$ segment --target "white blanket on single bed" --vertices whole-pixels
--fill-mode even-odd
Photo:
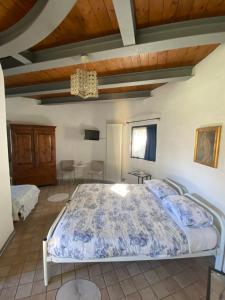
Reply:
[[[33,208],[34,208],[38,201],[38,198],[40,191],[35,185],[12,185],[11,188],[12,209],[13,211],[13,220],[17,221],[18,219],[19,221],[19,215],[17,214],[20,214],[23,219],[27,219],[26,218],[30,213]]]
[[[181,228],[174,222],[161,205],[159,200],[143,185],[131,184],[83,184],[79,188],[59,222],[48,244],[48,253],[56,257],[65,258],[72,258],[82,260],[94,259],[123,256],[146,256],[159,258],[162,257],[171,257],[188,253],[189,249],[187,237]]]

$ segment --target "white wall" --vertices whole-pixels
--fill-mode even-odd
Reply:
[[[0,65],[0,140],[1,138],[0,147],[0,205],[0,250],[4,245],[12,232],[13,232],[12,211],[11,201],[10,186],[9,170],[8,157],[7,143],[6,124],[5,98],[4,86],[4,82],[3,73]]]
[[[130,159],[127,154],[127,167],[124,171],[125,176],[127,174],[127,170],[138,167],[143,169],[152,173],[154,177],[163,177],[168,176],[179,181],[187,186],[190,191],[198,193],[224,210],[225,210],[225,107],[225,70],[224,66],[225,58],[225,45],[218,48],[195,68],[195,76],[184,82],[168,84],[156,90],[153,99],[146,100],[140,105],[136,102],[131,104],[130,114],[130,118],[136,119],[134,115],[138,113],[140,118],[142,114],[146,116],[147,111],[149,115],[154,114],[161,116],[158,126],[157,160],[155,163],[134,159]],[[223,125],[218,166],[216,169],[193,162],[195,132],[196,128],[203,126],[216,125],[219,124]],[[125,152],[129,153],[129,145],[130,131],[128,127],[128,138]],[[135,178],[127,176],[128,182],[134,182]]]
[[[57,126],[56,131],[56,154],[57,162],[64,159],[72,159],[79,161],[89,162],[91,160],[105,160],[106,148],[106,122],[119,123],[125,119],[128,103],[127,101],[122,102],[107,102],[99,104],[100,103],[69,104],[65,105],[41,106],[38,101],[22,98],[13,98],[11,99],[7,99],[7,120],[14,122],[48,125],[53,125]],[[100,130],[100,141],[90,141],[84,140],[84,129],[96,129]]]
[[[136,182],[136,178],[127,175],[128,170],[135,168],[141,168],[152,173],[154,177],[163,177],[168,176],[178,180],[187,186],[191,192],[196,192],[221,208],[225,209],[225,129],[223,128],[220,148],[219,163],[217,170],[193,162],[195,129],[201,126],[219,124],[225,125],[225,70],[224,66],[225,56],[225,45],[218,48],[195,68],[195,76],[187,81],[168,84],[155,90],[153,98],[135,101],[125,101],[113,103],[90,103],[47,107],[39,106],[29,99],[11,99],[7,101],[7,120],[57,125],[57,160],[71,158],[78,160],[103,159],[105,155],[105,136],[106,122],[140,119],[157,115],[161,117],[158,127],[157,161],[153,163],[129,158],[130,152],[130,126],[126,126],[126,132],[124,136],[123,159],[123,177],[127,178],[128,182]],[[96,142],[84,141],[80,130],[89,126],[100,129],[102,141]]]

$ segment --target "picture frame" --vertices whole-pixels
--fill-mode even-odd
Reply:
[[[221,271],[219,271],[211,267],[209,267],[208,272],[208,276],[207,291],[206,300],[224,300],[225,298],[225,273]]]
[[[194,159],[195,162],[205,165],[210,167],[217,168],[218,164],[219,150],[221,134],[222,126],[209,126],[211,127],[207,127],[197,128],[196,131],[195,138]]]

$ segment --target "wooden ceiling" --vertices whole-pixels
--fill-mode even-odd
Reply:
[[[215,16],[221,16],[225,15],[225,0],[134,0],[135,11],[137,28],[141,28],[145,27],[176,22],[188,20],[193,19],[203,18]]]
[[[37,1],[38,0],[0,0],[0,31],[6,30],[7,29],[16,23],[26,15]]]
[[[39,50],[68,43],[81,41],[93,38],[107,35],[119,32],[118,24],[113,5],[112,0],[78,0],[77,3],[69,14],[56,30],[45,39],[31,49],[34,50]],[[137,28],[141,28],[151,26],[187,20],[214,16],[225,15],[225,0],[134,0],[135,16]]]
[[[199,62],[215,49],[219,45],[208,45],[202,46],[188,48],[184,48],[154,53],[149,53],[130,57],[118,58],[92,63],[88,63],[85,67],[89,70],[96,70],[99,76],[103,76],[133,72],[167,68],[182,66],[192,66]],[[76,68],[82,67],[79,65],[72,65],[72,66],[30,73],[6,77],[5,80],[6,87],[30,85],[54,81],[69,80],[71,74],[75,72]]]
[[[87,40],[98,37],[106,36],[120,32],[120,30],[112,0],[78,0],[71,11],[60,25],[46,38],[39,43],[28,50],[33,54],[37,51],[47,49],[53,47]],[[193,47],[174,49],[165,51],[148,53],[87,63],[85,67],[90,70],[96,70],[99,76],[110,76],[110,75],[178,67],[185,66],[194,66],[212,52],[219,44],[200,45]],[[164,24],[178,22],[187,20],[218,16],[225,16],[225,0],[133,0],[135,19],[137,29]],[[5,82],[6,88],[25,86],[60,81],[69,80],[71,74],[78,68],[82,66],[80,64],[63,67],[51,68],[43,71],[39,71],[24,73],[17,75],[5,76]],[[27,14],[38,0],[0,0],[0,32],[5,30],[15,24]],[[160,82],[156,84],[152,84],[110,89],[102,89],[100,93],[110,93],[143,90],[152,90],[162,85]],[[55,94],[47,93],[46,95],[34,96],[34,98],[39,99],[55,97]],[[58,93],[57,96],[67,96],[69,93]]]

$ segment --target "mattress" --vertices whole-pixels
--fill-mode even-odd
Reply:
[[[40,191],[35,185],[12,185],[11,188],[12,209],[13,211],[13,220],[17,221],[18,219],[19,221],[19,214],[24,220],[28,216],[33,208],[34,208],[38,201],[38,198]]]
[[[187,237],[189,246],[189,252],[191,253],[202,252],[200,251],[210,250],[214,249],[217,246],[219,238],[219,234],[216,229],[215,227],[211,226],[210,227],[200,228],[187,228],[182,227]]]
[[[67,258],[81,260],[90,260],[114,257],[127,257],[146,256],[154,258],[168,258],[190,253],[200,251],[201,245],[197,246],[195,240],[199,240],[198,238],[201,233],[186,232],[177,224],[173,220],[163,208],[158,198],[143,185],[133,184],[83,184],[79,188],[56,227],[51,237],[48,242],[48,252],[51,256],[59,258]],[[202,240],[202,246],[205,246]]]

